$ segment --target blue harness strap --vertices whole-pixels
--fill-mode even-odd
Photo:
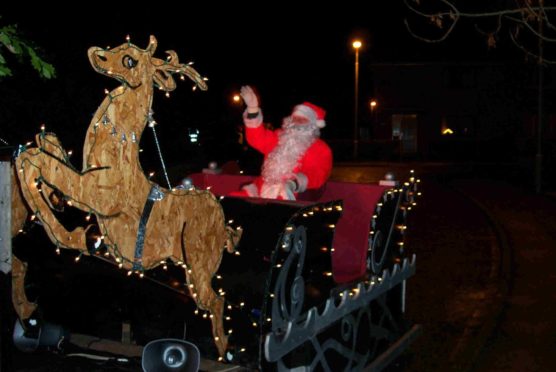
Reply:
[[[148,220],[153,207],[154,203],[163,199],[165,194],[160,190],[159,185],[153,184],[150,191],[144,206],[139,225],[137,235],[135,250],[134,260],[133,265],[133,270],[143,270],[142,260],[145,237],[145,231]]]

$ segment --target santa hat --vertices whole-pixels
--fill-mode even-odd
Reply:
[[[323,128],[326,124],[324,120],[326,113],[326,111],[320,107],[308,102],[303,102],[303,103],[294,107],[292,114],[303,116],[307,118],[312,122],[315,122],[318,128]]]

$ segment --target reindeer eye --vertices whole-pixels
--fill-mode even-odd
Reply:
[[[125,55],[122,60],[123,66],[129,69],[134,68],[137,64],[137,60],[128,55]]]

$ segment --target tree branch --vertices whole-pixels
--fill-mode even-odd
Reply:
[[[519,48],[522,52],[528,56],[532,57],[537,61],[538,61],[543,64],[556,64],[556,60],[547,59],[547,58],[543,56],[542,60],[539,54],[534,53],[526,48],[521,44],[519,43],[512,33],[513,32],[509,32],[510,38],[511,40],[517,48]]]
[[[532,5],[530,0],[516,1],[515,7],[511,8],[480,12],[463,12],[450,0],[437,0],[438,11],[424,10],[419,0],[404,0],[405,4],[412,14],[419,18],[435,24],[441,31],[439,36],[433,37],[428,37],[417,31],[407,18],[403,21],[409,33],[416,39],[430,43],[436,43],[444,41],[451,34],[459,20],[463,18],[475,20],[491,18],[496,18],[496,26],[493,31],[485,31],[475,23],[475,30],[486,37],[488,46],[495,47],[497,36],[500,32],[505,22],[511,29],[515,27],[515,31],[510,30],[510,40],[527,55],[539,59],[538,55],[528,50],[524,44],[517,39],[519,29],[522,28],[528,31],[526,35],[542,40],[548,43],[556,43],[556,37],[548,36],[537,28],[540,21],[544,28],[552,33],[556,33],[556,27],[550,20],[549,13],[556,11],[556,6],[545,6],[543,1],[538,1],[538,5]],[[447,27],[443,21],[450,19],[450,23]],[[545,60],[546,63],[556,63],[556,61]]]
[[[28,57],[34,69],[38,72],[41,77],[48,79],[55,77],[55,68],[40,57],[31,43],[20,37],[15,25],[7,25],[9,26],[0,27],[0,78],[6,76],[11,76],[13,71],[7,66],[7,62],[2,53],[2,47],[4,47],[11,53],[17,56]]]

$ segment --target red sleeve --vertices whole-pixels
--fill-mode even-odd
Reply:
[[[278,135],[276,131],[270,130],[264,127],[264,125],[260,125],[254,128],[246,127],[246,139],[250,146],[251,146],[263,154],[266,155],[272,151],[277,144],[278,140]]]
[[[307,151],[304,157],[303,157],[299,171],[307,176],[308,181],[307,188],[309,189],[320,188],[328,179],[331,173],[333,160],[332,159],[332,152],[328,145],[323,140],[317,140]]]

